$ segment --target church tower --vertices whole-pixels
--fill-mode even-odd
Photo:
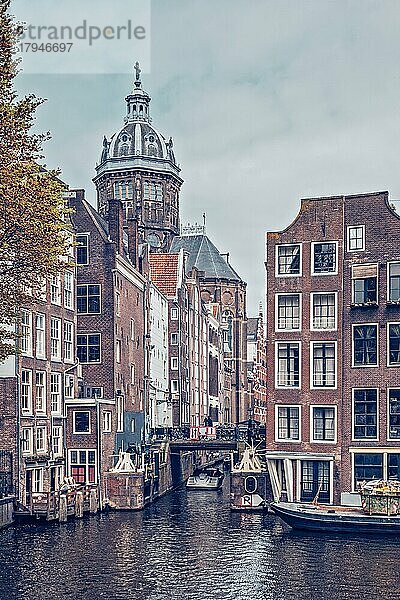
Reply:
[[[134,88],[126,98],[127,111],[122,128],[108,140],[104,137],[100,163],[96,167],[96,175],[93,180],[97,189],[98,212],[107,219],[109,199],[119,199],[123,202],[125,210],[125,218],[136,218],[138,223],[139,241],[149,243],[152,252],[164,252],[168,251],[174,237],[180,233],[179,214],[179,193],[183,181],[180,176],[180,169],[175,160],[172,138],[168,140],[154,128],[150,115],[150,96],[143,90],[140,76],[141,70],[136,61]]]

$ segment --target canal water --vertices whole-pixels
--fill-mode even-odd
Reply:
[[[400,539],[370,536],[313,535],[293,532],[272,515],[230,513],[228,481],[224,481],[224,491],[215,492],[176,490],[141,513],[112,513],[76,520],[63,525],[27,525],[0,531],[0,600],[6,600],[321,600],[394,600],[400,597]]]

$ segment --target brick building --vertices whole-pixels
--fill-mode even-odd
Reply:
[[[184,235],[174,238],[171,247],[171,254],[183,249],[187,256],[187,270],[196,269],[198,273],[201,290],[201,298],[204,303],[217,303],[220,308],[221,324],[224,330],[224,349],[225,361],[227,365],[226,376],[230,373],[231,379],[230,386],[224,386],[231,393],[224,398],[224,422],[237,423],[248,419],[249,400],[247,388],[247,341],[246,292],[246,284],[235,271],[229,263],[227,257],[222,256],[216,247],[205,234],[204,228],[194,227],[193,233],[183,230]]]
[[[67,441],[69,474],[79,483],[97,483],[104,496],[101,476],[114,465],[118,451],[130,448],[139,456],[144,436],[148,364],[148,338],[144,335],[147,328],[148,309],[145,278],[139,271],[137,222],[133,219],[128,220],[125,232],[122,202],[110,199],[107,220],[103,219],[85,199],[83,189],[69,192],[77,243],[77,354],[82,370],[78,396],[67,401]]]
[[[12,452],[13,458],[13,482],[17,499],[22,506],[32,510],[32,494],[39,492],[52,492],[58,490],[65,474],[66,465],[65,446],[65,403],[75,395],[77,387],[77,369],[75,347],[76,316],[75,309],[75,274],[72,246],[71,255],[66,258],[66,271],[61,275],[51,277],[34,298],[30,306],[21,309],[19,317],[19,332],[17,353],[8,357],[0,366],[0,450]]]
[[[266,350],[266,342],[264,328],[264,321],[261,307],[258,317],[248,318],[247,329],[247,359],[248,385],[252,415],[255,421],[265,424],[266,419],[267,395],[266,383],[267,375]]]
[[[290,500],[312,500],[319,489],[320,501],[337,502],[356,490],[358,481],[374,478],[398,476],[400,461],[399,389],[400,341],[400,222],[399,217],[389,204],[387,192],[302,200],[299,216],[283,231],[266,235],[268,377],[267,460],[275,498],[285,495]]]
[[[169,398],[172,410],[172,425],[179,427],[188,427],[190,423],[189,365],[188,332],[188,292],[185,268],[184,253],[182,251],[175,254],[150,254],[149,259],[151,280],[168,300],[168,321],[169,391]]]

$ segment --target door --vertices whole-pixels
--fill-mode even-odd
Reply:
[[[311,502],[316,496],[319,490],[318,501],[324,503],[330,503],[330,474],[329,461],[302,461],[301,480],[301,502]]]

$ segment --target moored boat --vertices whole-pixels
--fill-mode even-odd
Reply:
[[[193,475],[188,478],[186,486],[189,489],[208,489],[215,490],[220,488],[222,484],[224,478],[224,474],[217,468],[206,468],[206,469],[195,471]]]
[[[274,502],[269,506],[281,519],[293,528],[298,529],[333,533],[336,532],[391,534],[396,534],[400,533],[400,515],[382,515],[366,514],[362,509],[350,507],[312,504],[278,502]]]

